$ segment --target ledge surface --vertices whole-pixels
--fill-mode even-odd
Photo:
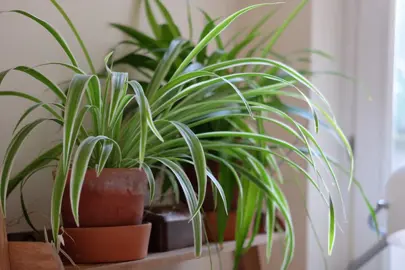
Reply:
[[[194,252],[194,247],[187,248],[166,252],[149,254],[145,259],[134,261],[111,264],[89,265],[67,266],[64,268],[67,270],[79,269],[104,270],[131,270],[154,269],[159,267],[177,264],[186,261],[196,259]],[[235,241],[224,242],[221,248],[218,244],[210,244],[210,251],[206,244],[203,248],[200,258],[214,255],[218,253],[225,253],[235,251]],[[252,245],[253,246],[261,246],[267,244],[267,239],[266,235],[257,235]],[[273,241],[277,242],[283,239],[285,233],[275,233],[273,236]]]

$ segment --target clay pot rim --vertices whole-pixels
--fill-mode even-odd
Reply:
[[[145,173],[143,169],[137,168],[103,168],[101,174],[106,171],[109,172],[116,171],[120,172],[135,171],[139,173],[143,174]],[[96,172],[96,169],[94,168],[90,168],[86,170],[86,174],[88,172]],[[69,173],[71,170],[72,169],[69,169]]]
[[[105,171],[119,171],[117,172],[124,171],[136,171],[143,174],[145,173],[143,169],[139,168],[103,168],[102,173]],[[86,170],[86,174],[88,172],[96,172],[96,169],[94,168],[89,168]],[[52,174],[55,175],[57,169],[56,168],[52,170]],[[70,172],[71,172],[71,168],[67,171]]]
[[[118,226],[100,227],[86,227],[68,228],[63,228],[65,232],[70,231],[79,231],[90,230],[94,232],[96,231],[100,231],[113,228],[118,230],[121,228],[125,228],[134,227],[134,229],[136,229],[141,230],[153,225],[149,222],[146,223],[143,223],[138,225],[134,225]]]
[[[139,168],[109,168],[105,167],[107,168],[103,168],[102,172],[107,171],[137,171],[143,173],[144,173],[144,170]],[[96,171],[96,169],[94,168],[89,168],[85,171],[87,172],[92,171]],[[71,168],[68,170],[71,171]],[[57,169],[53,170],[56,171],[56,170]]]

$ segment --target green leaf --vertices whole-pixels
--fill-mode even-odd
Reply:
[[[153,200],[155,195],[155,189],[156,191],[155,184],[155,179],[152,171],[150,167],[145,163],[143,163],[142,168],[145,172],[147,177],[148,182],[149,182],[150,196],[149,198],[151,204]]]
[[[165,19],[173,36],[176,38],[181,36],[181,34],[178,28],[169,12],[160,0],[155,0],[155,2],[157,5],[161,13]]]
[[[227,56],[228,59],[232,59],[236,58],[239,53],[245,48],[249,45],[251,44],[251,42],[259,35],[256,33],[251,33],[242,41],[234,46]]]
[[[170,123],[175,126],[178,130],[188,146],[192,157],[197,178],[198,186],[198,203],[196,208],[192,216],[194,217],[200,210],[203,204],[205,198],[207,181],[207,172],[206,161],[205,157],[204,150],[199,140],[195,134],[191,130],[191,129],[182,123],[173,121]]]
[[[158,41],[147,35],[133,28],[121,24],[113,23],[111,26],[121,31],[138,41],[139,47],[147,49],[154,55],[160,58],[163,54],[156,49],[158,49],[163,48],[159,41]]]
[[[163,166],[162,170],[165,174],[167,176],[162,186],[162,193],[165,194],[171,186],[174,196],[174,200],[176,204],[179,204],[180,200],[180,194],[178,184],[173,174],[167,169]]]
[[[139,141],[139,162],[141,167],[144,159],[147,140],[147,136],[148,126],[159,140],[163,141],[163,139],[156,127],[155,127],[148,101],[143,91],[142,86],[138,82],[134,81],[127,82],[133,89],[136,95],[136,100],[139,106],[140,126],[141,133]],[[124,155],[126,155],[126,150],[124,147]]]
[[[22,121],[32,112],[36,109],[42,107],[46,108],[46,110],[52,113],[52,115],[56,117],[56,119],[63,120],[63,117],[59,115],[56,111],[54,111],[50,105],[53,105],[63,110],[64,108],[61,104],[55,103],[38,103],[29,107],[18,120],[16,125],[13,131],[13,133],[15,133]]]
[[[158,89],[162,84],[170,69],[172,65],[179,55],[186,41],[180,39],[176,39],[171,42],[169,47],[163,57],[160,61],[155,71],[146,91],[147,97],[154,101],[155,94]]]
[[[228,211],[232,210],[232,204],[235,199],[235,188],[236,182],[235,177],[233,174],[234,169],[229,169],[225,164],[220,163],[219,168],[219,174],[218,178],[220,179],[222,188],[223,188],[225,198],[227,198],[227,201],[219,205],[216,210],[217,218],[218,242],[223,243],[225,234],[228,217]],[[221,156],[226,159],[227,157],[224,152]],[[243,197],[237,198],[242,202]],[[240,213],[243,214],[243,212]]]
[[[228,215],[228,211],[226,206],[227,204],[226,196],[222,186],[221,185],[218,180],[212,173],[207,166],[206,171],[206,173],[209,179],[212,181],[213,187],[220,195],[221,199],[223,203],[224,208],[224,212],[227,216]],[[194,162],[187,159],[181,158],[171,158],[171,159],[180,161],[181,162],[191,164],[195,169],[195,165],[196,166]],[[188,158],[190,157],[188,156],[187,156]]]
[[[240,178],[236,170],[235,169],[227,159],[208,153],[206,154],[208,158],[219,162],[230,172],[229,176],[234,179],[238,187],[238,192],[239,200],[242,201],[244,200],[244,192],[241,179]],[[232,190],[227,194],[231,194],[227,196],[228,198],[227,202],[230,207],[231,199],[233,196],[233,190]],[[220,174],[220,179],[224,179],[221,176]],[[225,155],[225,152],[220,154]],[[229,181],[225,181],[223,182],[227,182]],[[232,192],[232,197],[231,195]]]
[[[60,124],[60,121],[55,119],[40,118],[26,125],[19,130],[19,132],[14,135],[6,151],[3,162],[2,167],[0,183],[0,197],[4,215],[6,215],[6,199],[11,171],[12,170],[15,157],[21,146],[27,137],[35,127],[44,122],[49,120],[54,121]]]
[[[284,257],[283,264],[281,269],[287,269],[291,262],[294,250],[295,242],[293,225],[287,201],[286,202],[285,197],[279,188],[275,183],[269,187],[269,183],[260,180],[248,170],[240,165],[233,163],[233,166],[238,169],[239,173],[246,177],[246,179],[256,184],[264,193],[264,195],[275,203],[277,208],[279,208],[281,213],[284,217],[286,221],[286,241]],[[261,165],[258,161],[257,165]]]
[[[350,144],[348,140],[332,115],[327,112],[322,108],[321,107],[314,104],[313,106],[324,116],[326,120],[325,121],[329,126],[330,124],[330,129],[334,131],[334,133],[340,140],[348,154],[350,160],[349,185],[349,190],[350,190],[354,177],[354,159],[352,150]],[[301,100],[304,98],[302,96],[298,96],[293,93],[283,92],[278,92],[279,95],[282,95],[295,98]]]
[[[122,111],[118,111],[118,107],[120,107],[120,103],[123,98],[126,94],[127,90],[128,75],[127,73],[117,72],[111,72],[110,80],[111,84],[111,89],[109,93],[110,96],[110,100],[108,110],[108,118],[107,129],[111,131],[113,127],[114,118],[118,117]]]
[[[85,72],[78,67],[74,66],[70,64],[58,62],[48,62],[50,63],[46,63],[38,65],[35,67],[51,66],[56,65],[54,66],[59,66],[64,67],[68,69],[69,69],[75,73],[82,74],[86,74]]]
[[[172,32],[171,32],[168,24],[161,24],[160,27],[161,36],[159,40],[160,43],[164,44],[164,48],[161,48],[160,50],[163,54],[167,49],[168,45],[176,38],[175,36],[173,36]],[[180,37],[176,37],[178,38],[180,38]]]
[[[38,234],[39,233],[38,231],[32,222],[30,218],[29,213],[26,207],[25,201],[24,200],[23,189],[24,183],[21,183],[20,188],[20,202],[21,208],[24,218],[28,225],[34,232]]]
[[[211,20],[207,22],[202,31],[200,35],[199,41],[202,41],[207,34],[215,27],[215,22],[212,20]],[[198,62],[203,64],[206,62],[207,56],[207,47],[204,47],[198,54],[196,58]]]
[[[277,9],[276,9],[269,11],[267,14],[260,19],[258,21],[252,28],[250,32],[251,33],[257,33],[260,29],[264,25],[272,18],[275,13],[276,13]]]
[[[32,101],[36,103],[41,103],[41,100],[33,96],[22,92],[12,91],[0,91],[0,96],[10,96],[19,97]]]
[[[254,215],[258,207],[261,207],[262,202],[261,201],[259,193],[260,193],[260,189],[253,183],[249,181],[247,181],[244,186],[244,189],[246,194],[244,202],[239,201],[238,206],[239,210],[237,211],[243,212],[243,219],[240,219],[240,222],[237,223],[237,230],[235,234],[236,246],[235,252],[235,256],[240,257],[243,250],[243,245],[248,235],[251,225],[254,220]],[[238,258],[235,258],[235,261],[238,262]]]
[[[205,36],[203,40],[200,41],[190,53],[183,61],[176,71],[172,78],[172,79],[178,76],[190,63],[195,56],[205,47],[206,47],[209,42],[216,37],[232,23],[236,18],[245,13],[251,10],[256,8],[261,7],[268,5],[271,5],[271,3],[265,3],[263,4],[259,4],[250,6],[243,9],[233,14],[224,20],[213,29]]]
[[[66,184],[68,172],[62,168],[64,168],[64,160],[60,157],[55,175],[54,185],[52,190],[51,205],[51,222],[53,239],[56,243],[60,242],[58,236],[60,228],[60,215],[61,211],[62,199]],[[63,152],[61,156],[63,157]]]
[[[329,223],[328,242],[328,254],[331,255],[332,253],[333,248],[335,240],[336,232],[335,213],[334,207],[333,204],[332,199],[333,198],[329,197]]]
[[[350,190],[353,182],[354,176],[354,158],[352,149],[350,144],[347,138],[341,129],[337,124],[336,122],[329,114],[322,110],[321,112],[327,120],[330,125],[332,125],[333,128],[343,143],[348,154],[350,161],[350,170],[349,181],[349,185],[348,189]]]
[[[23,193],[23,189],[28,179],[30,179],[32,175],[43,169],[51,167],[55,167],[50,165],[46,165],[44,166],[38,167],[25,177],[23,181],[21,181],[20,186],[20,200],[21,208],[25,220],[29,226],[35,233],[39,234],[39,232],[34,225],[31,220],[29,216],[30,215],[27,209],[25,202]]]
[[[145,0],[145,10],[149,24],[154,34],[157,39],[160,39],[161,35],[160,28],[159,24],[158,24],[154,15],[152,9],[150,5],[150,1],[149,0]]]
[[[142,87],[138,82],[134,81],[130,81],[128,84],[132,87],[135,92],[137,101],[139,105],[141,114],[142,113],[144,113],[144,117],[145,117],[149,127],[158,139],[162,141],[163,142],[164,140],[155,126],[153,120],[152,115],[148,101],[143,91]]]
[[[100,175],[106,164],[108,159],[110,156],[113,150],[114,144],[111,142],[107,141],[103,143],[101,155],[98,163],[96,166],[97,177],[100,176]],[[116,166],[119,167],[119,166],[120,165]]]
[[[190,1],[192,0],[186,0],[187,4],[187,17],[189,32],[189,39],[192,40],[193,38],[193,28],[192,17],[191,6]]]
[[[197,199],[195,196],[194,190],[187,176],[183,170],[179,165],[172,161],[165,158],[153,158],[160,162],[170,169],[176,177],[182,188],[185,195],[190,212],[192,214],[196,212],[197,213],[192,219],[194,238],[195,255],[199,257],[201,253],[202,241],[202,220],[201,213],[197,210],[198,204]]]
[[[198,71],[194,71],[187,73],[185,73],[172,80],[157,90],[156,95],[156,96],[160,98],[158,100],[160,101],[164,99],[168,94],[166,93],[169,93],[186,84],[198,78],[209,76],[209,77],[216,76],[211,72],[204,71],[196,70]],[[192,66],[191,64],[189,67]]]
[[[67,23],[74,34],[84,54],[89,66],[92,73],[92,74],[96,74],[96,70],[95,69],[88,51],[76,28],[62,7],[58,4],[56,0],[51,0],[52,3],[60,13]]]
[[[272,251],[273,241],[273,233],[275,228],[276,214],[276,210],[274,205],[272,201],[271,200],[267,200],[266,218],[267,234],[267,239],[266,254],[267,262],[269,263]]]
[[[101,136],[93,137],[95,136],[90,136],[83,140],[77,149],[75,155],[73,159],[72,166],[70,184],[70,199],[72,208],[72,212],[76,223],[79,227],[79,204],[81,191],[85,176],[91,156],[97,143],[104,141],[113,143],[119,150],[119,147],[117,143],[109,138],[105,136]]]
[[[305,6],[307,4],[308,0],[302,0],[296,7],[283,23],[276,31],[271,38],[271,39],[262,52],[262,57],[266,57],[268,54],[273,48],[273,47],[278,40],[281,35],[285,32],[285,30],[289,25],[301,11]]]
[[[21,92],[11,91],[0,91],[0,96],[11,96],[20,97],[37,103],[35,104],[28,109],[26,111],[21,117],[17,123],[14,131],[15,131],[21,122],[34,110],[39,107],[43,107],[44,108],[59,120],[61,117],[56,111],[52,109],[52,107],[47,104],[42,103],[40,100],[30,95]],[[56,107],[61,108],[59,103]]]
[[[217,35],[215,38],[216,43],[218,50],[224,51],[223,50],[225,49],[221,38],[220,35]],[[215,21],[208,13],[203,10],[200,9],[200,10],[203,14],[208,24],[211,22],[213,23],[213,27],[215,27]]]
[[[136,96],[132,94],[128,94],[123,97],[119,103],[116,109],[116,113],[112,118],[112,122],[111,127],[115,127],[120,120],[122,120],[122,118],[121,116],[124,111],[127,107],[133,100],[135,97]]]
[[[270,66],[275,67],[285,72],[294,79],[310,89],[311,90],[318,95],[327,106],[331,112],[331,108],[328,102],[322,93],[306,78],[297,71],[285,64],[278,61],[261,58],[241,58],[239,59],[226,61],[206,67],[204,70],[209,71],[215,70],[217,71],[245,65],[257,65]],[[261,77],[274,79],[278,78],[279,81],[286,81],[279,77],[273,76],[260,75],[263,76]]]
[[[205,80],[201,82],[195,83],[177,93],[177,94],[168,100],[163,104],[159,104],[160,106],[152,113],[157,114],[161,112],[168,107],[174,104],[178,101],[182,100],[182,102],[177,106],[184,105],[185,102],[191,100],[192,94],[196,95],[198,91],[202,91],[207,90],[208,87],[216,85],[219,83],[225,82],[227,84],[235,91],[238,96],[243,102],[251,115],[251,117],[254,117],[252,113],[251,114],[251,109],[249,104],[245,98],[243,94],[232,82],[232,80],[239,80],[243,77],[254,77],[258,75],[258,73],[249,73],[243,74],[239,73],[237,74],[232,74],[224,76],[218,76],[214,74],[211,75],[216,76],[216,78],[208,80]],[[175,91],[177,89],[172,88],[164,94],[161,98],[162,99],[167,96],[168,96],[171,91]],[[154,105],[156,106],[156,102]]]
[[[29,13],[22,10],[9,10],[11,11],[0,12],[0,14],[3,13],[7,12],[20,14],[36,22],[46,29],[55,39],[63,49],[73,65],[77,67],[79,65],[78,64],[74,56],[65,40],[63,38],[56,29],[55,29],[48,23]]]
[[[98,80],[94,75],[84,75],[76,74],[73,78],[69,87],[63,128],[63,158],[64,166],[63,170],[66,171],[69,165],[70,156],[74,143],[76,141],[77,135],[74,130],[77,130],[78,117],[80,113],[80,105],[84,94],[89,84],[90,80]]]
[[[301,151],[296,147],[290,143],[280,139],[273,137],[265,135],[258,134],[246,132],[219,131],[217,132],[209,132],[197,134],[197,137],[200,139],[208,138],[223,137],[245,138],[249,138],[254,139],[259,141],[261,140],[266,141],[270,143],[276,144],[280,146],[293,151],[298,155],[303,158],[310,163],[312,163],[312,161],[305,157]]]
[[[29,176],[38,171],[38,168],[42,168],[48,166],[49,163],[55,160],[59,157],[62,152],[62,144],[60,143],[46,151],[40,155],[31,162],[23,169],[13,177],[9,181],[7,192],[7,198],[16,187],[25,179],[29,178]]]
[[[0,84],[8,73],[13,70],[19,71],[25,73],[35,79],[39,81],[49,88],[61,101],[63,104],[66,100],[66,96],[64,92],[54,83],[45,76],[40,72],[32,68],[25,66],[17,66],[17,67],[3,71],[0,74]]]
[[[130,53],[119,59],[114,61],[115,65],[124,64],[130,65],[131,67],[136,68],[144,68],[153,71],[157,69],[158,64],[156,60],[150,57],[144,55],[132,53]]]

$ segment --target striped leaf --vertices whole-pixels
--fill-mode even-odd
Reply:
[[[68,45],[64,39],[57,30],[50,25],[50,24],[43,20],[25,11],[21,10],[11,10],[9,11],[5,11],[11,13],[16,13],[24,16],[34,21],[40,25],[44,28],[51,34],[61,47],[64,51],[74,66],[78,66],[77,60],[75,58]],[[0,14],[3,13],[5,12],[0,12]]]
[[[198,210],[198,202],[196,196],[195,198],[194,190],[187,176],[183,170],[179,165],[172,161],[164,158],[154,158],[163,164],[170,169],[177,179],[185,195],[190,212],[193,216],[192,221],[194,237],[194,241],[195,253],[196,256],[200,256],[201,252],[202,242],[202,218],[201,214]]]
[[[192,157],[197,178],[198,186],[198,201],[197,206],[193,213],[193,217],[199,212],[203,204],[205,198],[207,181],[207,172],[206,161],[205,157],[204,150],[199,140],[195,134],[185,125],[179,122],[171,122],[171,124],[175,126],[178,130],[188,146]]]
[[[19,130],[19,132],[14,135],[6,151],[3,162],[2,167],[0,183],[0,199],[4,215],[6,212],[6,199],[11,172],[14,163],[15,157],[19,150],[21,146],[31,132],[35,128],[40,124],[46,121],[54,121],[60,124],[60,121],[55,119],[40,118],[26,125]]]

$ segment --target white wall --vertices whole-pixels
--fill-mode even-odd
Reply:
[[[137,25],[144,28],[146,23],[143,13],[133,18],[136,7],[135,1],[129,0],[122,0],[113,3],[108,0],[92,0],[84,1],[73,0],[60,2],[79,30],[97,67],[101,67],[104,55],[119,41],[123,40],[123,35],[108,26],[108,22],[116,22]],[[20,65],[32,66],[39,63],[55,61],[67,61],[66,57],[61,49],[43,29],[26,18],[13,14],[1,14],[0,19],[0,70]],[[62,18],[48,1],[42,0],[22,0],[18,1],[8,0],[1,0],[0,10],[19,9],[27,10],[50,22],[60,31],[67,40],[83,68],[88,69],[77,43]],[[50,170],[46,170],[33,177],[26,187],[25,192],[26,202],[32,214],[33,221],[40,227],[48,225],[50,192],[52,185],[52,179]],[[291,269],[302,269],[305,264],[306,234],[305,199],[306,183],[299,189],[294,181],[288,181],[283,188],[288,196],[295,224],[297,243],[297,249],[295,259]],[[311,44],[311,7],[307,7],[282,37],[276,47],[277,52],[287,54],[302,49],[309,48]],[[1,159],[11,137],[14,124],[30,103],[16,98],[0,98],[0,153]],[[24,145],[24,149],[19,155],[15,166],[16,170],[20,168],[60,136],[58,128],[50,124],[37,130]],[[0,86],[0,90],[22,90],[50,101],[54,100],[52,94],[44,91],[42,85],[14,71]],[[262,2],[257,0],[226,1],[210,0],[193,0],[194,4],[207,10],[215,17],[223,17],[240,8],[255,3]],[[19,218],[21,214],[17,192],[8,201],[8,212],[9,232],[27,230],[27,225]],[[256,20],[264,13],[265,8],[246,15],[239,20],[224,34],[228,36]],[[180,0],[166,0],[165,2],[175,14],[175,19],[182,23],[184,31],[187,31],[185,11],[185,7]],[[278,15],[268,23],[269,32],[280,24],[299,1],[295,0],[281,6]],[[42,68],[56,82],[61,82],[69,79],[71,74],[60,68]],[[277,269],[282,255],[280,243],[274,249],[274,254],[272,266]],[[209,261],[203,259],[198,262],[190,262],[184,265],[184,269],[195,267],[205,268],[209,265]],[[199,33],[202,28],[202,17],[198,12],[194,12],[193,17],[195,21],[195,33]],[[293,178],[294,174],[288,173],[288,178]],[[227,258],[222,258],[229,262],[231,253]]]

